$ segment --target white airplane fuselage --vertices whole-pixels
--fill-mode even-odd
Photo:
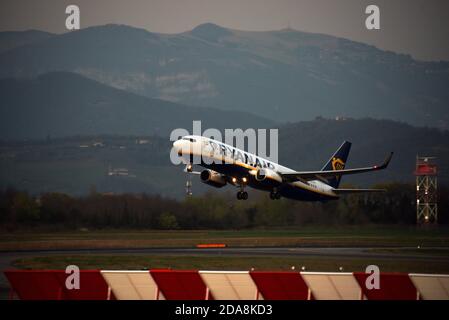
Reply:
[[[224,143],[206,137],[190,135],[181,138],[173,143],[174,149],[182,159],[182,163],[189,164],[194,163],[206,169],[201,174],[202,181],[216,187],[221,187],[227,184],[233,185],[242,189],[247,186],[257,189],[276,193],[273,197],[277,195],[287,198],[306,201],[322,201],[338,199],[338,195],[334,191],[333,187],[318,180],[285,182],[282,178],[282,174],[292,174],[296,171],[266,159]]]

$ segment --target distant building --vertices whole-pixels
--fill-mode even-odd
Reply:
[[[141,145],[150,143],[150,141],[146,139],[137,139],[136,141],[136,145],[137,144]]]
[[[115,168],[109,167],[108,174],[108,176],[120,176],[124,177],[135,178],[136,176],[137,175],[133,174],[130,173],[128,168]]]
[[[99,141],[94,141],[92,144],[93,147],[104,147],[105,145],[103,142]]]
[[[126,168],[111,168],[110,166],[108,173],[109,176],[129,176],[129,170]]]

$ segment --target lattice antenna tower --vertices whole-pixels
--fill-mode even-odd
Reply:
[[[437,172],[437,166],[435,162],[436,157],[425,157],[417,156],[416,161],[416,168],[415,172],[416,180],[416,212],[417,224],[429,224],[438,222],[438,195]]]

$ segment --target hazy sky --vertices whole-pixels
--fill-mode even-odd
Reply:
[[[36,29],[59,33],[65,32],[65,7],[69,4],[77,4],[81,9],[81,28],[110,23],[124,24],[144,28],[152,32],[175,33],[185,31],[205,22],[211,22],[230,28],[245,30],[274,30],[289,27],[299,30],[335,35],[375,45],[380,48],[410,54],[416,58],[424,60],[449,60],[449,0],[271,0],[95,0],[0,0],[0,31]],[[381,30],[368,31],[365,27],[365,7],[371,3],[379,6],[381,14]]]

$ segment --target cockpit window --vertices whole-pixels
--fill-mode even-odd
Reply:
[[[193,143],[197,142],[196,141],[195,139],[191,138],[185,138],[185,137],[181,139],[186,140],[187,140]]]

